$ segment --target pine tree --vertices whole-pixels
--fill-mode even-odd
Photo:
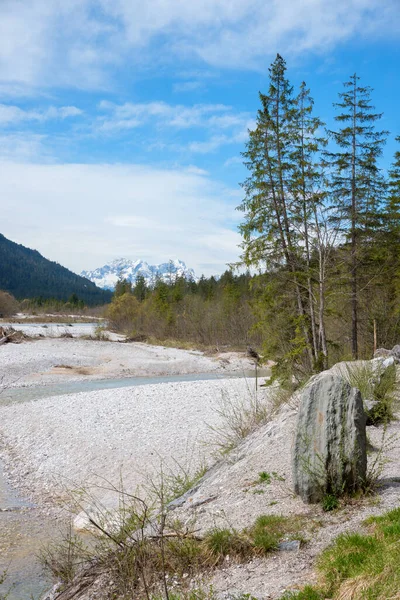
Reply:
[[[324,127],[324,123],[317,117],[313,115],[313,106],[314,102],[306,85],[303,81],[299,93],[295,100],[295,124],[293,128],[294,148],[290,156],[293,166],[293,171],[291,189],[294,205],[293,211],[302,242],[299,246],[304,248],[305,273],[311,326],[314,359],[317,364],[322,356],[322,366],[326,366],[328,354],[324,319],[325,303],[325,272],[324,267],[327,250],[322,233],[321,210],[325,196],[323,171],[321,165],[321,151],[327,145],[327,140],[319,135],[319,131]],[[317,333],[316,298],[313,289],[312,255],[315,250],[318,256],[318,271],[317,275],[319,296],[318,301],[318,316],[319,321]]]
[[[373,223],[379,212],[379,202],[383,188],[383,183],[377,163],[387,136],[385,131],[375,131],[374,123],[380,119],[382,115],[375,112],[370,100],[371,88],[359,86],[359,78],[355,73],[344,85],[345,91],[339,94],[340,101],[334,105],[340,112],[334,119],[343,126],[339,130],[329,132],[339,147],[338,151],[326,153],[327,161],[332,168],[332,194],[336,202],[340,216],[346,223],[345,229],[350,245],[350,270],[352,329],[352,358],[358,358],[358,295],[359,289],[358,280],[359,252],[364,233],[368,226],[370,233],[373,229]]]
[[[312,348],[304,299],[298,273],[300,262],[298,242],[299,236],[294,225],[292,194],[293,165],[291,159],[293,148],[293,132],[296,111],[293,98],[293,88],[285,77],[286,63],[279,53],[269,69],[270,86],[267,95],[260,93],[262,108],[258,111],[256,128],[250,132],[246,150],[243,154],[245,163],[251,174],[244,183],[245,198],[238,208],[245,213],[245,219],[240,228],[244,239],[242,260],[248,266],[264,262],[268,268],[276,268],[284,266],[291,274],[287,281],[293,284],[298,316],[304,336],[310,368],[313,361]]]
[[[394,160],[389,171],[388,190],[388,198],[385,210],[387,230],[393,241],[400,243],[400,150],[397,150],[394,155]],[[400,136],[396,137],[396,141],[400,144]]]
[[[135,280],[135,284],[133,289],[133,293],[137,299],[142,303],[145,299],[148,293],[148,288],[146,282],[146,280],[144,276],[139,274],[136,278]]]

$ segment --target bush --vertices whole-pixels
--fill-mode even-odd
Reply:
[[[387,423],[393,419],[394,406],[396,399],[395,395],[397,388],[396,366],[393,364],[383,370],[382,367],[374,368],[371,363],[357,364],[346,365],[345,377],[352,387],[359,389],[364,402],[365,411],[367,415],[367,424],[372,425],[378,425],[382,423]],[[369,409],[366,405],[366,401],[372,401],[372,405]]]
[[[18,312],[19,306],[18,302],[12,295],[5,291],[0,291],[0,317],[6,317],[11,316]]]
[[[106,317],[109,319],[110,327],[114,329],[127,332],[131,332],[133,328],[133,324],[136,322],[140,309],[140,304],[136,297],[129,293],[125,293],[121,295],[114,297],[112,302],[107,309]]]

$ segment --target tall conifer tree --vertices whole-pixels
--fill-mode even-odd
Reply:
[[[341,215],[347,222],[346,232],[350,243],[350,281],[351,289],[352,353],[355,360],[358,356],[358,293],[359,289],[358,278],[359,250],[366,227],[376,218],[379,207],[379,198],[383,183],[377,163],[387,136],[387,131],[375,131],[374,123],[380,119],[382,115],[375,112],[370,100],[371,88],[359,86],[359,78],[355,73],[344,85],[345,91],[339,94],[340,101],[334,105],[340,111],[335,118],[342,127],[337,131],[330,132],[339,149],[334,153],[325,154],[332,168],[332,192]]]
[[[324,127],[324,123],[312,113],[314,102],[306,85],[303,81],[294,103],[293,150],[290,156],[293,170],[291,188],[294,216],[302,242],[299,249],[303,247],[304,251],[305,272],[307,289],[314,357],[315,362],[322,362],[321,366],[326,366],[327,360],[327,346],[324,320],[325,300],[325,267],[326,249],[322,231],[321,210],[325,196],[324,187],[324,177],[321,165],[321,151],[327,145],[327,140],[319,135],[320,130]],[[318,279],[318,317],[319,323],[317,332],[316,297],[313,288],[313,278]],[[312,254],[316,251],[318,255],[318,273],[316,278],[312,271]]]
[[[310,211],[308,203],[314,175],[313,168],[309,166],[309,160],[315,149],[308,139],[315,134],[316,124],[310,117],[308,92],[304,86],[301,92],[301,100],[293,98],[293,89],[286,77],[286,65],[282,56],[278,55],[269,70],[270,85],[267,94],[259,93],[262,107],[258,112],[256,128],[249,133],[249,139],[244,155],[250,175],[243,185],[246,197],[238,208],[245,212],[245,219],[240,229],[244,239],[242,259],[249,266],[263,261],[272,269],[285,267],[288,277],[288,285],[292,285],[300,328],[303,333],[310,368],[318,355],[315,315],[310,313],[310,305],[304,292],[304,227],[299,227],[299,219],[307,221]],[[308,243],[308,231],[306,237]]]

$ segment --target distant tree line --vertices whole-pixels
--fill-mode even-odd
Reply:
[[[134,337],[151,337],[158,341],[175,340],[219,348],[226,346],[242,348],[251,343],[261,343],[261,339],[255,327],[256,320],[253,308],[255,293],[251,290],[253,278],[249,273],[238,275],[227,270],[220,278],[212,277],[208,278],[202,277],[197,282],[183,277],[177,277],[168,283],[158,278],[153,286],[148,286],[143,276],[137,277],[134,285],[125,280],[120,280],[116,286],[113,300],[106,311],[112,328],[125,332]]]

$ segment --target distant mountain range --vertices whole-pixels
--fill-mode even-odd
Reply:
[[[72,272],[58,264],[45,258],[38,252],[9,240],[0,233],[0,289],[13,294],[17,299],[34,298],[40,297],[44,299],[52,298],[67,301],[73,293],[88,305],[100,305],[109,302],[112,296],[111,292],[99,288],[92,282]]]
[[[183,261],[179,260],[172,260],[168,262],[157,265],[150,265],[146,262],[142,260],[133,261],[123,258],[119,258],[104,266],[91,271],[82,271],[81,276],[86,278],[95,283],[98,287],[108,290],[113,290],[118,280],[123,278],[135,284],[136,278],[140,275],[144,277],[148,285],[152,285],[158,277],[167,283],[174,280],[177,277],[183,276],[189,279],[197,280],[193,269],[187,267]]]

